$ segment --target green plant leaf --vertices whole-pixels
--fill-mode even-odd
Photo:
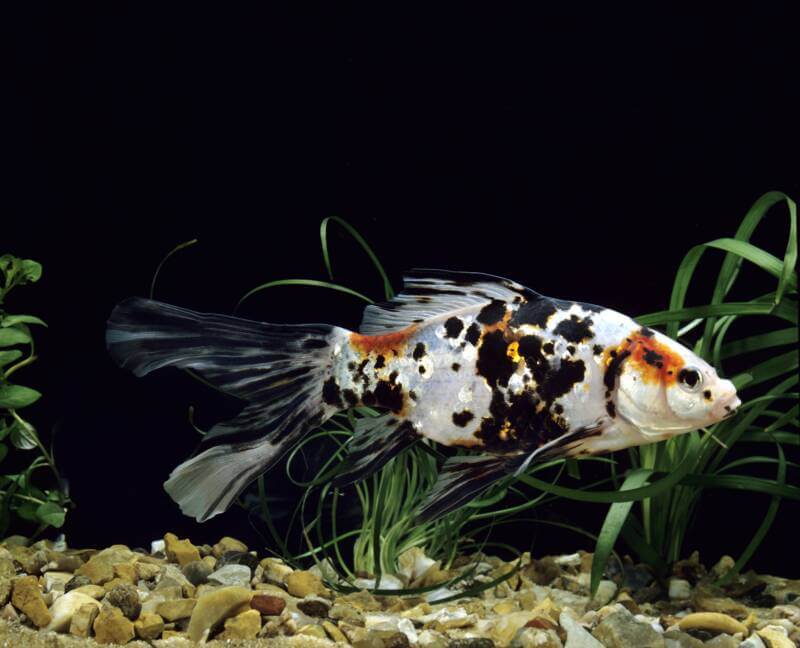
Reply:
[[[0,368],[12,363],[18,359],[23,355],[20,350],[14,349],[15,350],[0,351]]]
[[[14,420],[10,428],[10,440],[13,446],[22,450],[29,450],[37,447],[38,438],[36,434],[35,428],[25,421],[19,422],[23,419]]]
[[[612,552],[618,537],[628,517],[633,501],[615,503],[610,506],[601,529],[597,542],[592,562],[590,590],[592,597],[596,591],[600,581],[607,561]],[[629,473],[621,486],[619,491],[626,491],[643,486],[647,481],[652,471],[644,469],[640,469]]]
[[[18,326],[12,326],[14,327],[0,328],[0,347],[6,347],[21,344],[28,344],[31,340],[30,334]]]
[[[0,463],[7,456],[8,452],[8,448],[4,443],[0,443]]]
[[[20,284],[30,282],[36,282],[41,278],[42,272],[42,267],[40,263],[29,259],[23,259],[20,264],[20,271],[21,279]]]
[[[5,385],[0,385],[0,408],[11,409],[20,409],[30,405],[35,402],[41,397],[41,393],[33,389],[27,387],[16,385],[7,384]]]
[[[48,501],[42,504],[36,509],[35,514],[37,519],[44,524],[57,528],[59,528],[64,524],[66,513],[65,509],[61,506],[53,502]]]
[[[238,310],[242,303],[253,295],[268,288],[291,285],[298,285],[325,288],[345,293],[363,300],[369,303],[373,303],[372,300],[360,293],[340,285],[324,281],[305,279],[286,279],[284,280],[276,280],[262,284],[248,291],[237,303],[234,309],[234,313]]]
[[[19,323],[32,324],[47,326],[45,322],[36,316],[19,314],[21,315],[7,315],[0,319],[0,327],[9,327]]]
[[[157,279],[162,268],[162,267],[169,258],[179,251],[197,243],[199,239],[192,239],[179,244],[164,256],[158,265],[153,275],[151,282],[149,294],[149,298],[153,300]]]

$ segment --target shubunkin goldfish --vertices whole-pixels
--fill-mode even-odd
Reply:
[[[204,437],[200,452],[176,467],[164,487],[185,513],[202,522],[226,510],[245,487],[270,467],[306,433],[344,409],[365,405],[386,411],[380,416],[359,419],[344,469],[333,482],[340,486],[366,477],[420,438],[476,452],[449,458],[419,514],[426,520],[453,510],[499,479],[524,471],[531,462],[603,453],[664,440],[714,423],[733,414],[740,403],[733,385],[685,346],[613,310],[589,304],[549,298],[508,279],[485,274],[415,269],[405,275],[404,291],[387,303],[366,306],[359,333],[328,324],[286,325],[263,323],[223,315],[205,314],[150,300],[131,298],[116,306],[108,323],[107,344],[114,361],[140,376],[165,366],[193,369],[214,385],[247,402],[236,418],[215,425]]]

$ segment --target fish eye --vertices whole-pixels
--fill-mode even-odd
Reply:
[[[701,372],[697,369],[693,367],[685,367],[678,373],[678,381],[681,387],[686,391],[693,393],[698,391],[701,389],[703,382],[703,378]]]

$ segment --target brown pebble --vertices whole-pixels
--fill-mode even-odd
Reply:
[[[281,614],[286,605],[285,601],[280,597],[262,594],[256,594],[251,598],[250,603],[251,608],[257,610],[264,615],[272,616]]]

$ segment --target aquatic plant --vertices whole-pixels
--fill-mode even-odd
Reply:
[[[619,533],[640,558],[663,574],[667,565],[681,558],[684,539],[704,489],[724,489],[762,493],[770,497],[762,520],[725,580],[734,577],[753,555],[771,527],[783,497],[800,499],[800,488],[786,483],[787,466],[798,467],[786,460],[783,445],[799,445],[798,424],[798,355],[797,218],[795,202],[781,192],[770,192],[759,198],[746,214],[733,238],[722,238],[691,248],[684,258],[677,272],[668,310],[638,317],[639,321],[650,326],[666,324],[666,334],[679,339],[699,331],[693,350],[718,368],[736,367],[732,379],[745,403],[737,416],[720,422],[705,431],[688,434],[663,443],[629,449],[631,467],[618,487],[639,502],[637,514],[631,515],[631,501],[612,503],[600,534],[592,576],[593,589],[597,585],[607,556]],[[751,236],[772,207],[784,202],[789,219],[788,238],[782,259],[750,243]],[[685,307],[685,299],[701,258],[708,249],[725,252],[708,306]],[[738,301],[725,301],[737,283],[744,261],[772,276],[776,281],[773,291]],[[646,493],[647,483],[664,480],[668,474],[676,486],[653,495]],[[764,466],[775,470],[774,480],[749,475],[740,469]],[[734,446],[746,444],[756,452],[737,459],[727,460]],[[748,331],[745,320],[759,316],[750,326],[749,335],[730,340],[729,334],[736,329]],[[769,351],[769,359],[751,362],[754,352]],[[772,457],[759,452],[772,446]]]
[[[62,483],[54,458],[52,448],[48,450],[42,443],[34,426],[18,412],[34,403],[42,396],[37,390],[12,382],[11,378],[20,370],[36,361],[34,341],[30,325],[46,326],[45,322],[33,315],[11,314],[4,310],[4,300],[15,287],[38,281],[42,272],[41,265],[34,261],[3,254],[0,258],[0,272],[2,279],[0,286],[0,463],[9,456],[9,445],[19,451],[39,450],[37,455],[22,471],[12,474],[0,474],[0,537],[6,536],[12,516],[38,524],[34,536],[50,526],[59,528],[64,523],[69,497],[61,489],[36,486],[33,476],[42,468],[49,468],[58,484]]]

